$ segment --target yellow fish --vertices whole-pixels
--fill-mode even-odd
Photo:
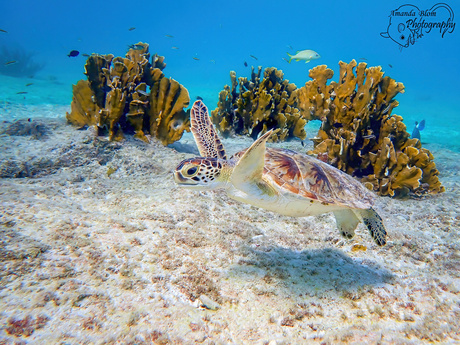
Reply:
[[[294,55],[287,53],[288,54],[290,58],[288,62],[290,63],[293,59],[297,61],[304,61],[307,63],[311,61],[311,60],[315,60],[320,58],[320,55],[314,51],[312,50],[304,50],[300,51],[296,51],[298,52]]]
[[[362,251],[366,251],[367,249],[367,247],[363,245],[359,244],[355,244],[351,247],[351,251],[353,252]]]

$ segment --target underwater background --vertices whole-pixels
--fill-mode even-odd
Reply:
[[[223,86],[230,83],[229,72],[235,70],[238,76],[250,76],[251,66],[274,67],[282,70],[286,79],[300,87],[309,79],[307,71],[317,65],[325,64],[335,72],[333,79],[337,81],[338,62],[363,61],[370,66],[381,66],[386,75],[405,85],[405,93],[396,97],[400,104],[392,113],[402,116],[410,134],[416,121],[426,120],[426,127],[422,133],[422,144],[441,144],[452,150],[460,151],[460,134],[458,101],[460,73],[458,58],[460,51],[458,27],[442,36],[437,28],[425,34],[407,47],[401,47],[391,39],[382,37],[379,33],[386,32],[391,11],[406,3],[402,2],[382,3],[332,1],[327,3],[295,1],[284,3],[277,1],[234,1],[230,3],[207,1],[144,2],[140,5],[128,6],[123,1],[83,1],[69,3],[61,1],[2,1],[0,16],[1,29],[8,32],[0,32],[0,44],[2,64],[0,71],[0,111],[7,115],[8,104],[23,105],[57,104],[70,106],[73,84],[84,77],[85,54],[97,53],[124,56],[130,44],[145,42],[150,44],[150,53],[165,56],[165,75],[178,81],[188,89],[192,101],[199,95],[211,110],[216,107],[219,93]],[[33,75],[6,76],[4,71],[15,66],[6,65],[5,48],[7,52],[21,51],[42,67]],[[287,63],[288,54],[308,48],[319,53],[321,57],[306,64],[302,61]],[[430,9],[436,3],[428,1],[416,1],[411,3],[421,9]],[[318,125],[308,124],[307,138],[315,136]],[[81,52],[76,58],[67,56],[72,49]],[[455,2],[449,4],[454,14],[458,11]]]
[[[401,36],[394,37],[395,27],[406,33],[391,12],[407,2],[331,1],[144,1],[140,2],[84,0],[66,1],[0,0],[0,345],[33,344],[280,344],[460,344],[460,224],[459,27],[441,34],[437,29],[404,38],[409,46],[400,46]],[[72,85],[83,79],[87,57],[91,53],[125,56],[129,46],[141,42],[149,43],[150,58],[156,53],[165,57],[164,81],[172,77],[188,90],[191,104],[200,96],[211,111],[216,108],[221,89],[230,83],[230,70],[238,77],[251,77],[251,66],[282,69],[284,77],[299,88],[310,80],[309,69],[325,64],[335,72],[331,81],[338,81],[339,62],[366,62],[368,67],[381,66],[386,76],[404,84],[406,92],[395,95],[399,104],[390,114],[402,116],[410,134],[416,121],[427,121],[420,137],[424,148],[405,147],[392,171],[387,170],[392,153],[386,149],[410,142],[402,130],[403,140],[382,147],[375,162],[384,182],[373,207],[384,221],[388,244],[378,247],[363,224],[359,224],[352,239],[341,236],[332,212],[310,217],[288,217],[233,200],[222,190],[197,191],[180,188],[172,176],[180,161],[199,155],[192,133],[186,133],[179,142],[166,146],[159,139],[146,143],[130,134],[123,141],[109,140],[92,126],[70,126],[66,112],[71,112]],[[311,149],[320,124],[317,119],[306,124],[307,141],[269,142],[269,146],[304,153]],[[255,141],[247,136],[226,136],[219,134],[228,156],[249,147]],[[450,1],[437,10],[443,21],[450,16],[454,24],[460,13],[458,2]],[[285,61],[298,50],[315,50],[321,57],[310,62]],[[402,191],[413,182],[422,192],[389,197],[398,186]],[[436,5],[436,1],[416,1],[408,3],[426,11]],[[420,181],[421,168],[427,179]],[[21,70],[22,60],[30,64]]]

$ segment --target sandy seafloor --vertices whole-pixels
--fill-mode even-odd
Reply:
[[[149,145],[128,137],[123,143],[111,143],[95,136],[91,130],[80,131],[66,124],[64,114],[69,107],[49,106],[16,106],[4,104],[0,132],[0,210],[0,344],[369,344],[460,343],[460,189],[459,168],[460,154],[432,144],[425,146],[431,150],[447,192],[415,200],[396,200],[384,197],[378,198],[376,208],[386,223],[389,239],[387,246],[381,248],[375,245],[364,226],[360,225],[354,240],[345,240],[338,234],[332,214],[301,218],[285,217],[231,200],[221,191],[200,192],[178,188],[173,182],[172,173],[179,161],[194,155],[165,147],[154,141]],[[233,153],[251,144],[249,138],[224,139],[227,151]],[[299,141],[275,145],[305,152]],[[189,149],[195,144],[188,133],[181,142]],[[15,118],[23,118],[21,127],[10,126]],[[352,251],[352,245],[363,245],[367,250]],[[208,299],[219,304],[218,310]]]

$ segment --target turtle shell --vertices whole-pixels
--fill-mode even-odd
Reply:
[[[318,201],[324,204],[333,204],[351,208],[366,209],[372,207],[375,197],[373,193],[357,180],[336,168],[315,158],[286,149],[266,148],[264,172],[264,179],[285,192],[290,192],[296,194],[305,198]],[[243,150],[234,155],[235,158],[240,158],[246,150]]]

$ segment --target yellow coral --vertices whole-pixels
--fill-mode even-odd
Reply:
[[[156,133],[157,138],[165,145],[170,144],[180,139],[184,131],[190,129],[190,121],[189,117],[183,109],[189,105],[190,98],[187,90],[176,81],[172,79],[164,78],[159,82],[155,83],[150,93],[148,114],[150,119],[149,124],[151,133]]]
[[[309,152],[324,157],[325,153],[329,163],[348,173],[362,178],[363,182],[380,194],[394,196],[419,195],[425,193],[436,193],[445,191],[438,178],[438,173],[433,162],[433,157],[429,151],[422,148],[419,140],[411,139],[401,116],[390,114],[399,103],[393,99],[398,93],[404,93],[404,85],[384,75],[380,67],[369,67],[364,63],[357,64],[354,59],[348,64],[340,61],[339,81],[327,85],[327,81],[332,78],[333,73],[323,65],[310,69],[310,76],[314,79],[307,82],[305,86],[296,90],[302,116],[307,119],[318,119],[322,121],[322,126],[317,136],[313,140],[315,149]]]
[[[108,124],[109,129],[109,139],[112,140],[117,139],[121,139],[122,135],[119,133],[117,133],[117,125],[124,112],[126,100],[126,92],[119,88],[114,88],[107,93],[106,98],[106,107],[103,111],[104,117],[103,122]]]
[[[69,122],[79,127],[88,126],[98,126],[100,122],[100,108],[94,100],[93,97],[93,93],[89,81],[83,80],[79,80],[76,85],[73,85],[73,97],[71,105],[71,113],[66,112],[66,116]]]
[[[105,93],[104,89],[107,83],[107,77],[105,73],[106,70],[109,69],[114,56],[112,54],[104,55],[92,54],[87,60],[85,67],[85,75],[87,76],[91,89],[95,95],[94,99],[100,108],[104,108],[105,97]]]
[[[256,73],[253,67],[250,80],[244,76],[237,79],[235,71],[230,72],[231,86],[226,85],[219,95],[218,107],[211,112],[211,119],[220,132],[225,136],[232,134],[243,135],[249,135],[254,139],[271,129],[281,129],[270,137],[270,141],[280,141],[295,137],[306,139],[306,133],[304,129],[306,122],[297,107],[297,98],[295,94],[296,86],[284,79],[283,71],[272,68],[266,68],[261,79],[262,68],[260,66]]]
[[[135,138],[148,142],[149,138],[144,131],[148,131],[151,137],[157,137],[165,145],[172,143],[180,139],[185,129],[190,132],[190,123],[184,108],[188,106],[190,100],[186,89],[176,81],[164,77],[162,70],[165,68],[164,57],[154,55],[150,64],[149,44],[139,42],[127,51],[126,57],[113,57],[113,55],[101,55],[93,54],[88,58],[85,68],[88,81],[80,80],[73,88],[73,98],[71,106],[71,112],[67,114],[67,118],[70,123],[81,127],[86,125],[108,130],[109,140],[120,140],[123,136],[123,129],[120,124],[128,123],[134,128]],[[151,93],[147,92],[148,87],[152,88]],[[127,121],[122,121],[122,117],[126,117]]]
[[[149,141],[144,132],[144,117],[148,103],[148,96],[146,92],[146,83],[140,83],[135,89],[135,91],[132,95],[132,100],[129,104],[129,110],[126,116],[129,122],[133,127],[135,132],[134,137],[141,140],[145,142]]]

